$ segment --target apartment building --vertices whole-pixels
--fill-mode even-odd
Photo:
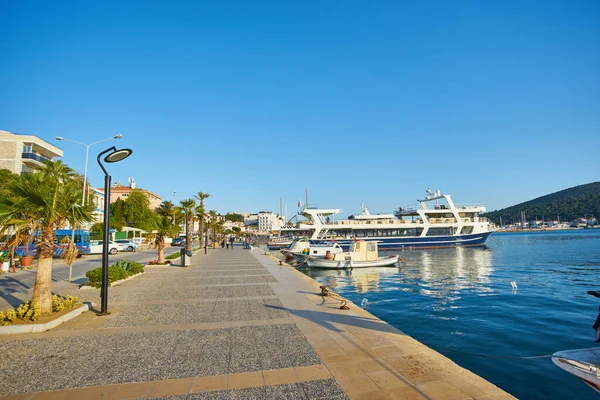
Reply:
[[[57,147],[34,135],[18,134],[0,130],[0,169],[7,169],[14,173],[21,174],[25,172],[31,172],[44,167],[45,163],[49,161],[54,161],[55,157],[63,157],[63,151]]]
[[[110,204],[114,203],[119,198],[124,201],[128,198],[132,190],[136,189],[140,191],[146,195],[149,201],[149,206],[151,209],[155,209],[160,206],[161,202],[161,197],[147,190],[141,189],[136,187],[136,184],[133,178],[129,178],[128,186],[124,186],[117,182],[111,187],[110,192]],[[105,188],[98,188],[98,190],[103,193]]]
[[[260,211],[258,214],[258,232],[263,234],[267,234],[272,231],[276,230],[280,230],[280,226],[279,222],[278,215],[273,213],[269,211]]]

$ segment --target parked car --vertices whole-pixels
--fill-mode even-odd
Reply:
[[[103,241],[101,240],[93,240],[95,241],[90,241],[90,254],[101,254],[103,250]],[[120,249],[122,249],[122,246],[118,244],[111,241],[110,240],[108,250],[109,254],[117,254]]]
[[[179,238],[174,238],[171,243],[171,246],[184,246],[185,244],[185,238],[177,237]]]
[[[122,245],[123,251],[132,252],[138,251],[137,250],[138,246],[137,242],[136,244],[133,240],[125,239],[118,239],[120,240],[115,240],[115,243]]]

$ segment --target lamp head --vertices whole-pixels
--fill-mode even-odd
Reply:
[[[132,154],[132,150],[130,149],[121,149],[119,150],[115,149],[114,151],[107,155],[104,159],[105,162],[110,163],[118,162],[128,157]]]
[[[118,139],[122,138],[123,136],[122,134],[118,134],[114,136],[113,137],[113,138]]]
[[[64,140],[64,138],[59,136],[56,136],[55,139],[61,141],[59,140]]]

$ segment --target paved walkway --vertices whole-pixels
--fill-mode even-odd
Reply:
[[[258,250],[248,251],[236,246],[235,250],[218,249],[194,256],[192,267],[148,268],[146,274],[109,289],[109,316],[99,317],[89,311],[49,332],[28,335],[0,336],[0,394],[19,399],[115,399],[138,398],[204,399],[497,399],[513,398],[479,377],[465,370],[351,303],[350,310],[339,310],[339,300],[318,296],[318,283]],[[76,294],[83,300],[98,302],[98,290],[79,290]]]

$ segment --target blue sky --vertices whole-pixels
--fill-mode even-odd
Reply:
[[[291,217],[308,188],[310,203],[344,209],[344,214],[360,211],[361,201],[373,212],[387,213],[400,206],[413,205],[428,187],[452,194],[457,203],[485,203],[491,211],[573,186],[600,180],[600,3],[596,1],[414,1],[260,1],[184,2],[120,1],[0,2],[0,86],[2,93],[0,129],[36,135],[64,149],[64,162],[83,173],[85,147],[53,140],[57,135],[89,143],[120,133],[125,137],[113,144],[134,149],[132,157],[109,168],[115,182],[133,176],[139,186],[159,194],[165,200],[180,200],[201,191],[213,194],[206,206],[221,212],[278,211],[281,196]],[[94,158],[107,144],[90,147],[89,177],[95,186],[103,186],[103,176]]]

